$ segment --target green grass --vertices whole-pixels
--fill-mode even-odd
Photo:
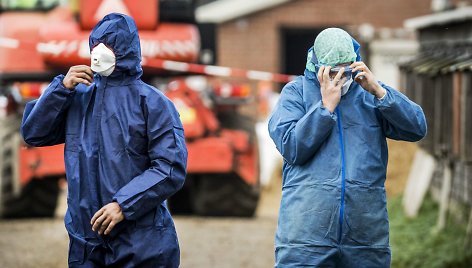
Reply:
[[[464,248],[465,234],[465,227],[457,224],[451,220],[447,222],[446,228],[439,232],[435,232],[435,227],[437,220],[439,210],[437,204],[428,198],[424,201],[418,217],[414,219],[406,218],[402,208],[401,196],[389,199],[390,237],[390,243],[392,251],[392,268],[451,268],[472,267],[472,248]]]

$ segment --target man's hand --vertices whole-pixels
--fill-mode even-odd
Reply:
[[[373,74],[370,70],[365,64],[364,62],[358,61],[360,62],[355,62],[350,66],[353,70],[353,72],[360,72],[355,76],[354,80],[358,83],[367,91],[375,96],[380,99],[381,98],[386,95],[386,90],[380,86],[380,85],[375,78]]]
[[[328,109],[332,114],[340,101],[341,95],[341,88],[343,84],[346,80],[345,78],[341,79],[342,75],[344,72],[344,68],[341,68],[337,74],[334,79],[330,79],[329,73],[331,68],[330,66],[321,66],[318,72],[318,79],[320,83],[320,87],[322,99],[323,106]]]
[[[99,210],[95,213],[91,220],[92,230],[97,231],[101,235],[103,234],[108,235],[115,226],[125,218],[122,212],[121,208],[117,202],[113,202],[104,206]]]
[[[65,87],[71,90],[72,90],[76,87],[78,83],[82,83],[88,86],[90,86],[93,81],[93,73],[90,67],[85,65],[77,65],[71,67],[62,82]]]

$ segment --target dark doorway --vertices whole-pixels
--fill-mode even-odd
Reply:
[[[312,46],[316,36],[324,29],[322,28],[281,28],[280,34],[281,38],[281,72],[287,74],[298,75],[303,74],[305,68],[308,49]]]

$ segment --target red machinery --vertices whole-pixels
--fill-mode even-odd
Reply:
[[[2,126],[0,130],[0,215],[9,217],[24,216],[52,216],[57,203],[58,188],[57,184],[58,178],[64,177],[63,146],[36,148],[27,148],[20,141],[18,129],[21,118],[22,103],[26,100],[38,97],[48,81],[56,74],[65,72],[73,64],[90,64],[88,42],[88,36],[92,28],[105,14],[116,11],[134,16],[140,32],[145,78],[152,82],[161,81],[169,74],[146,65],[146,60],[159,59],[189,62],[197,61],[201,47],[199,27],[190,19],[179,17],[175,23],[169,14],[194,14],[180,9],[179,3],[190,3],[193,7],[192,1],[142,0],[138,1],[124,0],[84,0],[79,2],[80,13],[75,13],[69,7],[46,7],[47,10],[38,10],[38,2],[35,10],[11,10],[3,6],[0,15],[0,122]],[[183,121],[189,154],[187,180],[183,190],[169,200],[170,210],[209,215],[253,216],[259,196],[259,178],[257,145],[252,120],[238,112],[239,108],[250,99],[248,87],[226,85],[211,85],[207,77],[199,77],[206,81],[206,86],[197,92],[189,79],[181,78],[159,86],[166,89],[166,95],[175,103]]]

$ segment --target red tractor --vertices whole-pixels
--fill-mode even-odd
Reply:
[[[220,216],[253,216],[256,209],[259,197],[259,170],[257,144],[253,119],[240,111],[250,111],[251,92],[247,85],[238,86],[220,82],[210,77],[176,77],[150,64],[156,59],[186,62],[199,62],[200,51],[206,50],[205,59],[209,60],[208,53],[214,52],[214,46],[205,44],[209,39],[200,35],[210,31],[208,25],[196,25],[194,18],[195,1],[169,0],[85,0],[78,2],[76,7],[58,5],[58,1],[23,0],[25,6],[10,5],[0,0],[0,188],[0,216],[7,217],[53,216],[56,207],[59,190],[58,181],[65,176],[63,157],[63,146],[32,148],[24,145],[18,131],[21,120],[22,104],[31,99],[39,97],[47,82],[58,73],[65,73],[70,66],[80,64],[90,65],[88,36],[94,24],[106,14],[112,12],[126,13],[134,17],[139,28],[142,48],[144,73],[143,79],[162,89],[175,104],[180,113],[184,126],[189,155],[188,164],[188,176],[184,188],[168,201],[171,211]]]

